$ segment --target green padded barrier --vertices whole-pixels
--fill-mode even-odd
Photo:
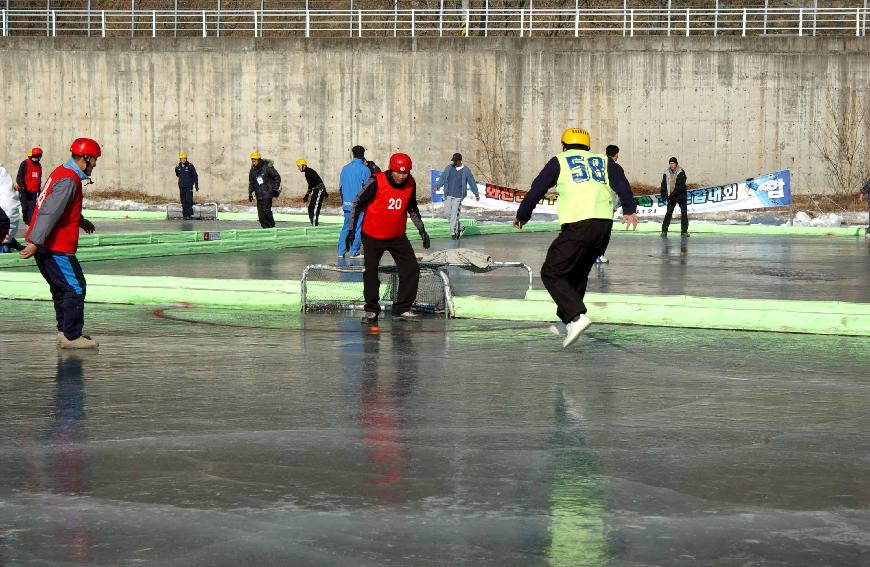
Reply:
[[[870,336],[870,305],[839,302],[717,298],[588,293],[586,299],[593,322],[604,323],[731,330],[750,330],[799,333]],[[267,311],[300,310],[300,283],[296,281],[264,280],[225,280],[190,278],[101,275],[87,276],[89,302],[152,305],[190,303],[198,306],[232,308]],[[462,296],[453,298],[457,317],[522,321],[552,321],[555,317],[555,306],[544,291],[528,292],[526,299],[502,299]],[[37,272],[0,271],[0,299],[50,300],[47,285]]]

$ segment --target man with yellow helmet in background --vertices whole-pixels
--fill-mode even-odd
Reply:
[[[623,208],[623,222],[631,226],[637,226],[636,204],[628,182],[620,169],[612,167],[605,155],[591,152],[590,135],[585,129],[569,128],[562,134],[562,152],[551,159],[539,173],[517,211],[513,226],[520,229],[528,222],[536,205],[553,186],[558,191],[557,212],[562,229],[549,248],[541,272],[541,279],[557,306],[557,315],[567,328],[563,347],[570,346],[591,323],[583,299],[587,287],[588,275],[597,257],[603,255],[608,245],[613,223],[612,190],[618,194]]]
[[[188,155],[182,151],[179,155],[179,162],[175,169],[175,173],[178,179],[179,191],[182,208],[182,216],[184,220],[188,220],[192,219],[193,213],[193,193],[194,189],[198,192],[199,188],[198,181],[198,174],[193,164],[188,161]]]
[[[281,178],[274,166],[272,161],[263,159],[260,153],[256,151],[250,154],[251,164],[249,175],[249,185],[248,196],[249,202],[256,200],[258,219],[262,228],[275,228],[275,223],[272,211],[272,199],[280,195],[281,185]]]
[[[300,158],[296,162],[297,169],[304,174],[308,187],[306,194],[303,198],[303,202],[308,203],[308,213],[311,224],[316,227],[319,223],[319,216],[323,203],[328,195],[324,184],[318,173],[308,165],[305,159]]]

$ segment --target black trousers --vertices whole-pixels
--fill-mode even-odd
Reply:
[[[666,214],[664,218],[661,231],[664,233],[668,232],[673,213],[677,205],[679,205],[681,214],[681,232],[684,233],[688,232],[689,221],[687,211],[687,195],[684,193],[675,199],[670,197],[668,201]]]
[[[23,190],[19,192],[20,202],[22,213],[22,219],[26,225],[30,226],[33,214],[35,210],[38,197],[38,193]]]
[[[588,219],[579,222],[563,224],[559,234],[549,247],[545,261],[541,269],[541,279],[557,306],[557,316],[566,324],[581,314],[586,313],[587,309],[583,301],[588,281],[588,277],[597,257],[603,255],[609,243],[613,221],[608,219]]]
[[[183,217],[193,217],[193,187],[180,187],[179,190],[180,196],[180,200],[182,207],[182,213]]]
[[[389,252],[398,268],[399,280],[396,302],[392,305],[392,315],[398,315],[409,310],[416,298],[419,281],[419,266],[414,250],[406,235],[391,239],[375,239],[362,232],[362,242],[364,249],[364,264],[365,270],[363,275],[365,307],[366,312],[380,313],[379,294],[380,281],[378,274],[378,268],[382,257],[385,252]]]
[[[47,252],[37,252],[34,257],[40,272],[49,285],[56,314],[57,330],[62,332],[67,339],[74,340],[81,336],[84,323],[84,303],[86,291],[86,284],[81,267],[75,255]]]
[[[319,186],[313,188],[309,199],[308,208],[308,213],[310,221],[313,226],[318,226],[319,222],[319,216],[322,206],[327,194],[325,186],[322,184],[317,185]]]
[[[258,216],[259,221],[262,228],[271,228],[275,227],[275,223],[272,211],[272,198],[258,199],[256,199]]]

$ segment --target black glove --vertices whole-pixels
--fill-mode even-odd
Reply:
[[[253,202],[254,198],[253,200],[253,194],[251,193],[250,192],[248,198],[249,202]]]
[[[431,244],[429,236],[425,230],[421,231],[421,236],[423,243],[423,248],[427,250],[429,249]]]
[[[199,191],[199,187],[195,187],[195,191],[197,192]]]

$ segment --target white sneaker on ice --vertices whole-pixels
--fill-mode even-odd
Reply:
[[[581,314],[572,321],[566,325],[566,337],[563,342],[563,349],[575,342],[581,333],[593,323],[585,314]]]
[[[566,324],[560,321],[557,321],[550,325],[549,330],[550,333],[557,336],[562,334],[566,332]]]

